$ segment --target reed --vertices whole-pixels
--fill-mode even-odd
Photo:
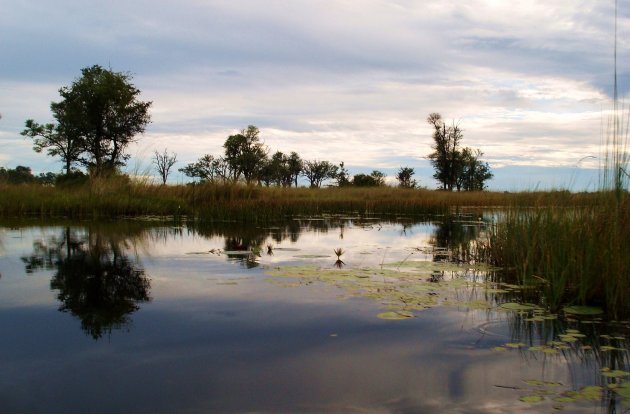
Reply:
[[[505,275],[515,278],[517,283],[540,286],[542,295],[540,299],[543,304],[556,311],[566,304],[594,305],[603,307],[610,316],[617,317],[628,315],[630,308],[630,257],[628,245],[630,238],[630,197],[626,192],[604,191],[597,194],[598,203],[583,205],[568,205],[563,203],[527,209],[515,208],[508,210],[492,231],[489,248],[491,260],[494,264],[510,269]]]
[[[563,202],[568,205],[587,205],[597,203],[592,194],[573,194],[566,191],[506,193],[498,192],[469,192],[455,193],[422,189],[412,190],[389,187],[373,188],[325,188],[321,189],[264,187],[239,184],[208,183],[204,184],[166,186],[122,176],[105,179],[94,179],[83,185],[68,187],[48,187],[37,185],[12,185],[0,183],[0,217],[29,216],[52,217],[70,217],[83,219],[112,218],[130,216],[156,215],[194,218],[203,221],[219,221],[268,222],[296,216],[331,214],[347,214],[392,216],[401,215],[422,215],[448,212],[454,209],[470,207],[476,208],[547,205]]]

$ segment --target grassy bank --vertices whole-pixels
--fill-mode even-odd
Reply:
[[[593,203],[593,196],[586,194],[572,194],[568,192],[524,192],[520,193],[474,192],[455,193],[421,189],[413,190],[388,187],[368,188],[356,188],[352,187],[315,189],[307,188],[286,188],[215,184],[164,186],[137,183],[127,180],[94,181],[82,186],[56,188],[37,185],[14,185],[0,184],[0,215],[4,217],[67,217],[83,219],[92,219],[150,215],[190,217],[210,221],[232,220],[250,222],[264,222],[299,215],[313,215],[329,213],[356,214],[420,214],[433,213],[459,207],[489,207],[530,206],[561,202],[571,206]]]

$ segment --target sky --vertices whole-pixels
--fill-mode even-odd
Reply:
[[[61,171],[61,161],[32,151],[32,143],[19,134],[30,117],[41,123],[53,122],[49,104],[60,100],[58,90],[79,78],[81,69],[96,64],[133,75],[133,84],[143,92],[139,99],[152,102],[152,123],[129,151],[132,156],[126,169],[135,174],[155,174],[150,163],[155,150],[177,153],[178,169],[206,154],[220,155],[226,138],[251,124],[257,126],[269,151],[297,152],[305,159],[344,163],[352,175],[377,169],[392,177],[401,166],[413,167],[420,185],[437,188],[427,155],[431,152],[432,130],[425,118],[435,111],[465,131],[462,145],[480,149],[496,176],[487,184],[490,189],[504,191],[564,188],[576,191],[597,189],[598,167],[612,105],[614,62],[614,0],[526,0],[518,2],[491,0],[263,0],[114,0],[107,2],[68,0],[23,0],[6,4],[0,16],[0,167],[30,166],[34,172]],[[627,100],[630,94],[630,0],[619,0],[617,66],[620,98]],[[170,176],[175,183],[186,179],[179,171]]]

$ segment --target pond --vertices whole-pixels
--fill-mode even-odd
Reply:
[[[489,216],[461,215],[416,219],[401,217],[387,220],[346,217],[299,218],[266,229],[229,222],[202,227],[140,222],[57,224],[10,223],[0,227],[0,405],[5,413],[174,413],[465,413],[544,412],[559,409],[569,412],[623,412],[630,403],[628,321],[604,321],[597,315],[556,315],[523,301],[532,293],[500,279],[501,271],[476,262],[476,253],[487,234]]]

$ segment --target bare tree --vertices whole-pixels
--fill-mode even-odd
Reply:
[[[167,149],[165,148],[163,154],[155,150],[154,155],[153,162],[155,165],[156,169],[160,176],[165,185],[170,172],[171,169],[177,160],[177,154],[173,153],[172,155],[168,153]]]

